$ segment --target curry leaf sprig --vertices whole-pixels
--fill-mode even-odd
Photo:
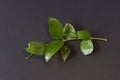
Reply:
[[[32,41],[28,43],[28,47],[26,49],[25,47],[26,53],[27,51],[30,55],[25,58],[28,59],[32,56],[35,55],[41,56],[45,56],[45,61],[48,62],[59,50],[60,52],[60,54],[63,61],[66,61],[70,54],[70,50],[71,51],[69,46],[65,44],[67,41],[76,40],[81,40],[80,47],[80,49],[83,54],[84,55],[88,55],[92,53],[94,49],[94,46],[92,40],[100,40],[107,41],[107,39],[105,38],[98,38],[92,37],[89,31],[85,30],[80,30],[76,31],[73,26],[72,24],[68,23],[65,24],[63,28],[63,26],[61,22],[57,19],[53,17],[50,17],[49,20],[49,33],[51,37],[53,40],[52,42],[48,43],[47,44],[43,42],[33,41]]]

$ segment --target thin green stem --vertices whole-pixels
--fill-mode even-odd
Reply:
[[[91,39],[96,40],[100,40],[107,41],[107,39],[105,38],[99,38],[91,37]]]
[[[76,38],[74,39],[63,39],[61,40],[65,42],[68,41],[80,40]]]
[[[34,55],[32,54],[31,54],[24,59],[27,60]]]
[[[101,38],[91,37],[91,40],[98,40],[107,41],[107,39],[105,38]],[[65,42],[68,41],[80,40],[80,38],[77,38],[73,39],[63,39],[61,40]]]

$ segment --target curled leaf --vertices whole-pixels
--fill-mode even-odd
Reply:
[[[39,42],[33,41],[28,43],[28,47],[24,49],[27,51],[25,52],[27,52],[31,54],[38,55],[44,55],[45,51],[45,46],[46,44],[42,42]]]
[[[78,36],[77,35],[76,32],[74,28],[70,23],[66,23],[63,29],[63,34],[65,38],[69,40],[74,39]]]
[[[84,55],[88,55],[92,53],[94,48],[93,44],[91,40],[85,40],[81,42],[80,47],[81,50]]]
[[[86,30],[79,30],[81,31],[77,31],[78,38],[84,40],[89,40],[91,36],[89,32]]]
[[[68,46],[64,45],[61,50],[61,56],[64,62],[66,61],[70,54],[70,48]]]
[[[49,19],[49,30],[50,36],[54,39],[62,39],[63,37],[63,27],[60,21],[55,18],[51,17]]]
[[[59,40],[56,40],[48,44],[47,48],[46,46],[45,58],[46,62],[47,62],[54,56],[56,52],[60,50],[60,49],[64,44],[64,42]]]

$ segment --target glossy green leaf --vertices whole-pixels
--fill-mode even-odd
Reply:
[[[47,62],[54,56],[56,52],[60,50],[60,49],[64,44],[64,42],[59,40],[56,40],[48,44],[47,48],[46,46],[45,58],[46,62]]]
[[[81,31],[77,31],[78,38],[84,40],[89,40],[91,36],[89,32],[86,30],[79,30]]]
[[[28,43],[28,47],[24,49],[27,50],[25,51],[31,54],[38,55],[44,55],[45,51],[45,43],[41,42],[37,42],[33,41]]]
[[[50,36],[54,39],[62,39],[63,37],[63,27],[60,21],[55,18],[51,17],[49,19],[49,32]]]
[[[91,40],[85,40],[81,42],[80,47],[81,50],[84,55],[88,55],[92,53],[94,48],[93,44]]]
[[[66,23],[63,29],[63,34],[65,38],[69,40],[74,39],[78,36],[77,35],[76,32],[74,28],[70,23]]]
[[[61,50],[61,56],[64,62],[66,61],[70,54],[70,48],[68,46],[64,45],[64,46]]]

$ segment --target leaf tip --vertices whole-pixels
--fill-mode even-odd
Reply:
[[[51,16],[51,18],[50,16],[48,20],[50,21],[51,20],[56,20],[56,18]]]
[[[67,59],[63,59],[63,62],[66,62]]]
[[[45,56],[45,62],[48,62],[50,60],[48,56],[46,54]]]

